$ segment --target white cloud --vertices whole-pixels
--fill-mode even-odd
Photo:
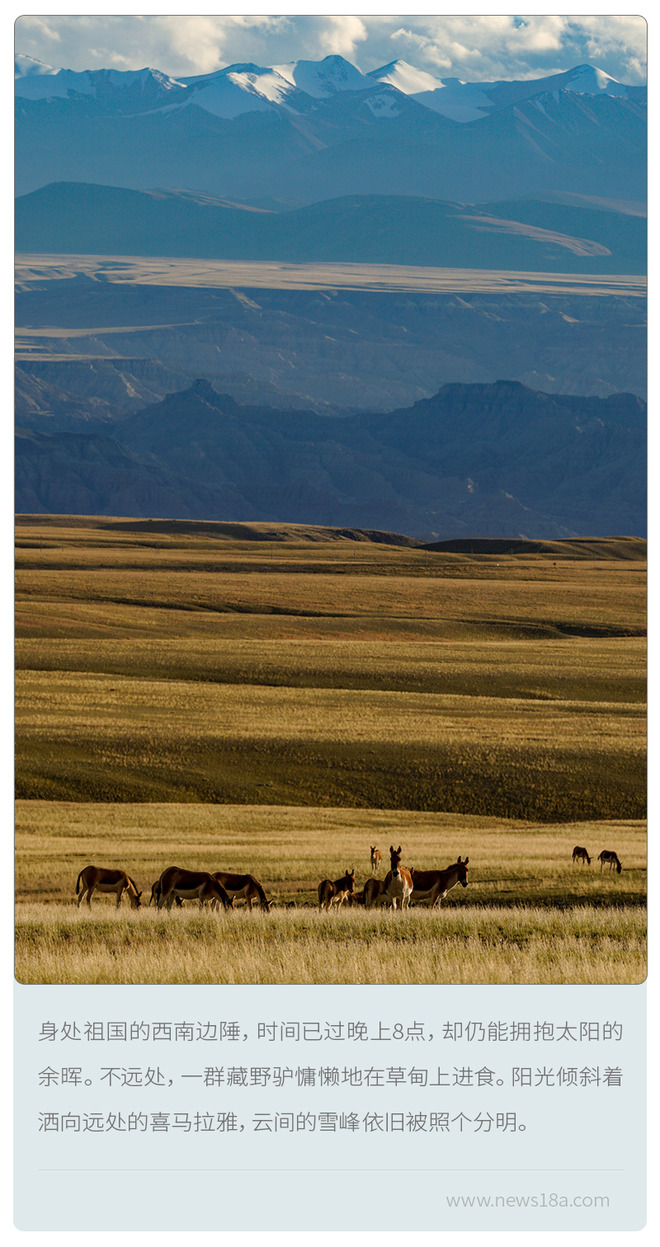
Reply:
[[[645,24],[641,18],[597,17],[573,17],[557,15],[511,16],[486,14],[477,16],[456,15],[409,19],[389,32],[389,41],[401,56],[416,54],[421,66],[464,78],[531,78],[567,69],[578,63],[589,60],[616,76],[632,81],[644,80]]]
[[[150,65],[174,76],[209,72],[235,60],[258,60],[262,53],[266,62],[269,44],[289,27],[289,19],[276,16],[130,16],[19,18],[16,24],[16,50],[46,61],[57,55],[57,66],[74,69],[97,68],[102,65],[135,69]]]
[[[355,55],[358,45],[368,39],[368,32],[361,18],[353,16],[336,16],[323,19],[330,24],[321,32],[320,41],[329,54],[341,55],[349,59]]]
[[[16,50],[58,66],[77,69],[101,67],[140,68],[148,64],[175,76],[208,72],[234,61],[253,61],[265,65],[303,58],[318,59],[329,54],[341,54],[368,70],[401,56],[436,73],[468,79],[529,78],[563,70],[588,60],[625,81],[640,81],[644,78],[646,27],[642,18],[631,16],[578,16],[539,15],[518,17],[485,13],[478,15],[428,16],[386,15],[339,16],[325,15],[67,16],[23,16],[16,23]]]

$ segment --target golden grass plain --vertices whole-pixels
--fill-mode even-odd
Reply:
[[[378,543],[320,529],[20,516],[17,531],[17,976],[33,982],[634,982],[644,978],[645,810],[645,566],[637,543],[579,549],[557,543],[545,554],[448,553]],[[115,913],[104,899],[79,914],[72,894],[77,872],[88,863],[123,866],[147,888],[166,865],[251,871],[281,903],[271,914]],[[317,882],[355,865],[363,882],[372,842],[386,855],[390,842],[404,845],[404,861],[418,868],[441,867],[469,852],[472,883],[438,913],[418,907],[403,916],[355,909],[325,917],[312,910]],[[616,849],[625,865],[621,877],[570,865],[573,844]]]
[[[17,977],[23,982],[331,982],[635,982],[645,977],[645,825],[635,822],[546,825],[415,811],[362,810],[269,806],[25,802],[17,806]],[[404,914],[358,907],[322,914],[317,909],[317,882],[355,867],[357,887],[370,876],[370,845],[380,846],[386,864],[390,843],[404,847],[404,861],[420,869],[448,866],[460,854],[470,858],[470,884],[452,891],[439,911],[420,904]],[[191,902],[180,911],[158,912],[147,905],[151,884],[170,863],[202,870],[226,869],[256,874],[275,903],[269,915],[239,907],[229,914],[202,912]],[[142,891],[145,908],[133,913],[125,900],[117,913],[113,897],[99,896],[78,908],[74,889],[79,870],[91,863],[125,867]],[[615,846],[624,866],[621,875],[598,869],[597,852]],[[586,844],[593,859],[591,867],[572,865],[573,845]]]

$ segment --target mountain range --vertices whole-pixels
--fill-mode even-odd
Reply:
[[[465,204],[556,191],[637,201],[645,199],[645,88],[624,85],[589,64],[534,81],[469,83],[439,78],[399,60],[366,74],[340,56],[268,67],[236,63],[214,73],[177,79],[149,67],[139,71],[55,69],[20,55],[16,62],[16,190],[21,195],[53,182],[84,182],[135,189],[179,188],[265,207],[291,207],[352,195],[409,195]]]
[[[446,385],[433,397],[388,413],[363,413],[339,419],[310,412],[241,405],[203,380],[125,418],[108,433],[18,431],[16,509],[23,513],[87,514],[236,521],[262,520],[387,530],[433,539],[474,535],[559,538],[645,533],[645,403],[631,395],[619,394],[605,399],[549,395],[507,380],[491,385]]]
[[[59,70],[19,55],[16,67],[16,246],[24,255],[17,284],[17,508],[20,512],[300,523],[397,532],[430,540],[473,536],[547,538],[645,533],[645,331],[641,276],[646,270],[646,93],[587,65],[533,81],[459,82],[397,61],[365,73],[340,56],[268,66],[238,63],[209,74],[175,78],[157,70]],[[254,285],[228,266],[221,281],[217,262],[248,261],[268,274]],[[295,265],[355,265],[326,285]],[[386,282],[387,266],[407,266],[416,278],[408,290]],[[445,289],[430,282],[436,268],[457,281]]]
[[[343,93],[366,92],[376,112],[388,100],[390,108],[403,107],[402,95],[433,111],[461,122],[477,119],[496,108],[562,89],[587,96],[605,94],[637,101],[646,99],[646,87],[622,84],[603,71],[588,64],[535,80],[515,80],[469,83],[451,77],[443,79],[399,59],[365,74],[340,55],[328,55],[320,61],[301,60],[271,67],[243,63],[230,65],[212,73],[174,78],[150,67],[137,71],[100,70],[77,71],[58,69],[20,53],[15,59],[15,92],[18,97],[37,100],[85,96],[107,106],[112,103],[135,112],[139,107],[168,106],[184,107],[192,104],[218,116],[233,117],[249,111],[267,111],[281,106],[294,113],[306,113],[321,102]],[[385,95],[373,94],[384,88]]]

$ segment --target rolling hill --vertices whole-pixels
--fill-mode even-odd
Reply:
[[[615,205],[572,204],[527,200],[484,205],[451,203],[405,195],[357,195],[334,199],[279,213],[246,207],[206,195],[180,191],[143,191],[83,183],[55,183],[16,199],[16,248],[25,252],[194,257],[233,260],[278,260],[293,263],[338,261],[551,272],[642,273],[646,271],[646,219]]]

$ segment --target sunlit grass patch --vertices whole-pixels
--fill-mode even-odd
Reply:
[[[417,909],[402,913],[354,910],[325,914],[312,909],[263,913],[146,912],[99,917],[66,906],[20,905],[17,924],[16,974],[22,982],[135,983],[493,983],[575,983],[640,982],[645,976],[645,914],[642,908],[612,911],[582,906],[563,911],[522,907],[486,910],[468,905],[440,911]]]
[[[125,805],[19,802],[17,842],[17,975],[23,982],[635,982],[645,977],[645,824],[631,821],[553,825],[414,811],[158,804]],[[168,864],[208,870],[227,869],[256,874],[275,905],[269,915],[238,906],[230,913],[201,912],[192,902],[168,913],[146,906],[137,913],[105,896],[77,908],[74,888],[79,869],[91,863],[126,867],[148,900],[151,884]],[[358,889],[370,875],[370,845],[379,845],[384,855],[383,876],[391,843],[403,845],[404,862],[421,869],[445,867],[460,855],[471,859],[469,888],[454,888],[438,911],[419,904],[404,914],[354,907],[328,913],[317,910],[317,882],[355,867]],[[571,864],[574,844],[589,845],[594,860],[600,848],[616,848],[624,864],[621,876]]]

